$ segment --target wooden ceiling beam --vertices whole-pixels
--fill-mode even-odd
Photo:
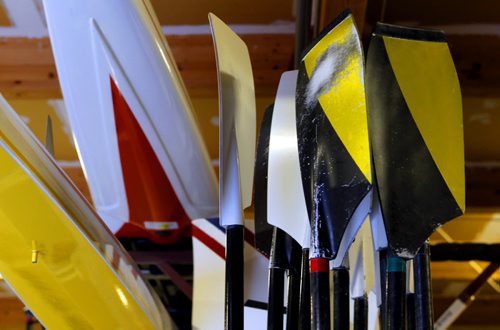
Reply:
[[[49,39],[3,38],[0,41],[0,91],[8,98],[60,98],[61,94],[55,66]],[[167,37],[172,52],[189,93],[193,97],[217,97],[217,89],[216,67],[211,35],[194,35],[192,36],[171,36]],[[281,74],[292,66],[294,35],[279,34],[277,35],[244,35],[243,38],[248,46],[253,65],[257,96],[267,97],[274,96]]]
[[[13,38],[0,38],[0,91],[8,98],[59,98],[61,95],[49,39],[45,38],[41,39]],[[497,60],[500,56],[500,41],[498,37],[490,36],[466,36],[450,35],[448,37],[461,82],[464,95],[486,97],[500,95],[500,65]],[[195,36],[171,36],[167,38],[187,88],[192,97],[217,97],[217,87],[212,39],[209,35],[197,35]],[[280,34],[276,35],[242,35],[249,48],[256,86],[257,97],[274,97],[281,74],[292,67],[294,42],[294,36],[290,34]],[[353,1],[359,3],[362,8],[362,1]],[[361,8],[358,15],[362,15]]]

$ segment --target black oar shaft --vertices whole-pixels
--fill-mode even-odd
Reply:
[[[343,267],[341,268],[333,269],[333,286],[334,290],[333,295],[333,314],[334,312],[333,328],[335,330],[349,330],[350,319],[349,304],[349,292],[350,288],[349,283],[349,272],[347,268]]]
[[[329,273],[329,260],[322,258],[310,258],[310,279],[311,301],[311,329],[316,330],[330,329],[330,296]]]
[[[243,316],[244,304],[244,252],[243,248],[244,244],[244,227],[241,225],[231,225],[226,227],[226,278],[225,299],[226,303],[225,320],[225,329],[230,330],[239,330],[243,329],[244,320]]]
[[[386,299],[385,304],[386,304],[384,320],[385,324],[383,327],[384,330],[400,330],[405,328],[405,316],[406,274],[406,263],[403,259],[393,255],[390,255],[387,260],[386,285],[385,284],[386,292]]]
[[[296,26],[295,55],[294,66],[298,69],[301,58],[302,52],[309,43],[310,41],[310,32],[311,10],[311,0],[298,0],[297,3],[297,21]]]
[[[283,321],[284,289],[286,270],[289,269],[288,246],[288,237],[286,233],[280,229],[275,227],[273,230],[273,235],[270,254],[270,265],[269,288],[269,299],[268,322],[268,329],[283,329]]]
[[[353,329],[356,330],[367,330],[368,328],[368,299],[366,295],[363,295],[365,296],[355,298],[354,301],[354,320]]]
[[[300,301],[300,295],[301,287],[300,274],[294,273],[293,271],[289,271],[288,282],[288,292],[287,313],[287,317],[286,330],[294,330],[299,329]]]
[[[387,251],[388,250],[384,249],[379,252],[379,263],[380,283],[378,283],[380,286],[381,297],[380,302],[381,300],[380,310],[379,325],[383,330],[383,326],[386,324],[385,319],[387,306],[386,299],[386,278],[387,270],[386,272],[387,266]]]
[[[311,317],[310,313],[311,309],[310,300],[310,283],[309,260],[309,249],[307,248],[302,250],[302,259],[300,285],[301,285],[300,294],[299,317],[299,330],[309,330],[311,325]]]
[[[277,268],[270,268],[269,273],[269,304],[267,324],[269,330],[278,329],[283,329],[284,324],[283,323],[284,313],[283,315],[284,292],[284,285],[285,269]]]
[[[406,296],[406,330],[414,330],[419,329],[414,326],[416,326],[415,317],[415,294],[413,293],[407,293]]]
[[[415,299],[415,328],[424,330],[433,329],[433,306],[431,282],[430,261],[430,253],[429,244],[426,242],[414,259],[413,265],[414,273]]]

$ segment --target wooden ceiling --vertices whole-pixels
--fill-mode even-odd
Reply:
[[[366,46],[376,21],[412,26],[443,28],[446,33],[459,76],[463,95],[468,211],[462,219],[445,226],[445,234],[434,234],[433,241],[445,241],[450,238],[456,241],[498,242],[500,238],[500,140],[497,136],[500,129],[500,9],[500,2],[493,0],[463,1],[441,0],[330,0],[324,2],[322,20],[326,23],[345,8],[352,8]],[[263,0],[246,1],[202,0],[152,0],[153,5],[162,25],[172,27],[177,31],[187,30],[186,25],[200,28],[201,34],[166,36],[191,97],[210,155],[214,159],[218,158],[217,91],[214,56],[211,37],[206,33],[207,13],[212,11],[231,24],[240,26],[245,32],[242,37],[249,47],[255,77],[259,123],[265,106],[272,103],[281,73],[293,66],[294,30],[276,32],[276,26],[290,24],[295,20],[293,0],[278,0],[271,2]],[[77,158],[68,128],[61,113],[61,94],[50,43],[42,24],[34,38],[10,31],[23,21],[13,19],[8,11],[19,1],[4,0],[0,10],[0,91],[26,120],[37,136],[43,137],[46,118],[49,113],[55,121],[56,156],[84,193],[88,193],[83,175],[76,162]],[[477,271],[467,263],[453,264],[435,263],[433,267],[435,279],[467,280],[477,276]],[[35,11],[40,9],[40,1],[32,0]]]

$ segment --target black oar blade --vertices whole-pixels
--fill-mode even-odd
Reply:
[[[261,125],[257,147],[254,177],[254,200],[255,222],[255,242],[257,250],[269,257],[270,253],[274,227],[270,225],[267,220],[267,197],[268,175],[268,166],[269,146],[273,109],[273,104],[266,109]]]
[[[368,211],[369,203],[362,203],[371,190],[371,178],[369,149],[363,75],[363,60],[360,42],[351,13],[347,11],[328,27],[305,53],[299,67],[296,102],[297,128],[301,173],[306,201],[311,224],[311,257],[336,258],[348,225],[361,205],[365,208],[361,223]]]
[[[392,251],[400,257],[413,258],[424,242],[437,227],[463,214],[465,205],[464,165],[462,115],[460,90],[453,62],[443,32],[405,28],[379,24],[374,32],[367,56],[367,97],[371,144],[379,198],[389,245]]]

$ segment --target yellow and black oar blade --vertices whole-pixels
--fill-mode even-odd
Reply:
[[[462,110],[459,84],[451,56],[443,33],[439,31],[406,28],[379,24],[374,32],[368,53],[366,77],[370,132],[376,187],[389,248],[389,258],[387,262],[385,327],[390,329],[404,327],[404,286],[405,270],[403,258],[413,258],[434,230],[441,225],[464,213],[465,201]],[[415,277],[416,309],[422,311],[422,315],[416,315],[417,328],[432,328],[432,304],[430,288],[424,279]]]
[[[464,155],[461,96],[457,76],[444,34],[438,31],[404,28],[379,24],[372,38],[367,59],[367,96],[371,142],[377,186],[389,246],[399,257],[412,258],[434,230],[441,225],[463,214],[465,206]]]
[[[305,53],[300,65],[297,86],[297,129],[302,180],[313,233],[319,236],[318,241],[311,241],[311,252],[314,257],[336,258],[350,221],[371,191],[371,173],[363,73],[363,60],[360,42],[351,12],[344,12],[317,40]]]
[[[342,261],[349,245],[369,210],[371,186],[371,173],[363,73],[363,58],[359,37],[350,12],[345,12],[329,26],[305,52],[300,64],[297,84],[296,105],[297,134],[302,181],[311,226],[310,269],[313,323],[319,328],[329,326],[329,297],[324,295],[329,295],[328,274],[329,270],[328,261],[335,258]]]

